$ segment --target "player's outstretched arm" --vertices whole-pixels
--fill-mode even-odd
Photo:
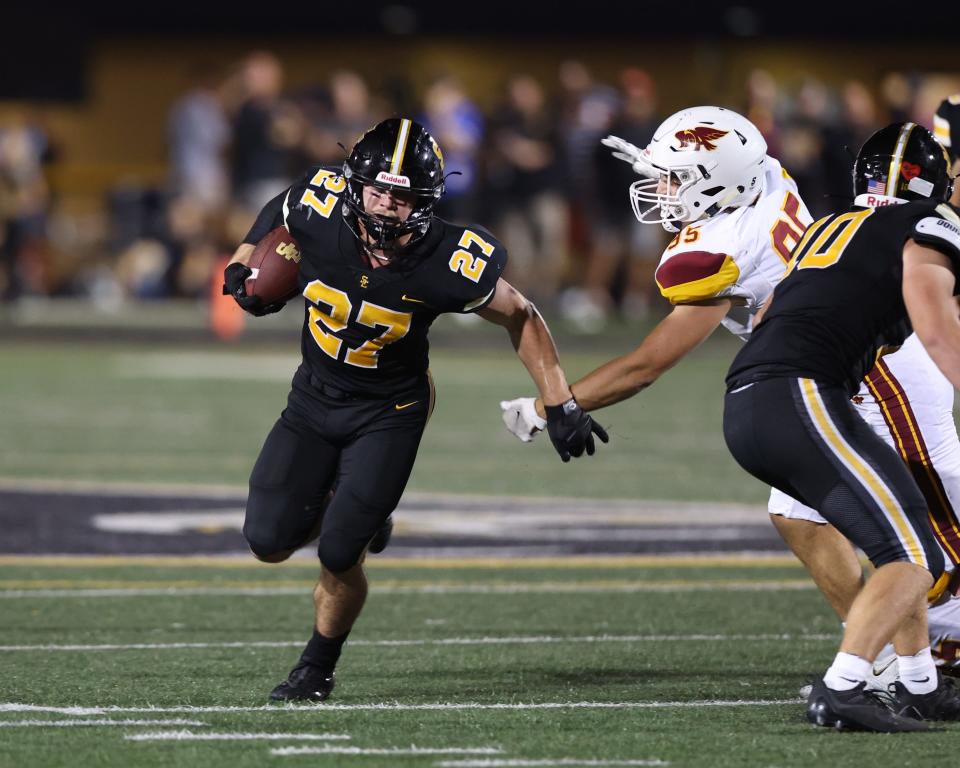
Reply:
[[[517,353],[537,387],[545,407],[547,428],[555,448],[565,462],[586,452],[590,456],[595,452],[594,433],[604,442],[609,441],[606,432],[585,413],[573,397],[560,364],[556,348],[548,328],[534,305],[501,277],[496,286],[494,297],[487,306],[478,313],[485,319],[506,328]]]
[[[653,383],[665,372],[706,339],[718,326],[733,304],[733,299],[719,298],[692,304],[679,304],[650,333],[636,349],[599,367],[572,385],[574,395],[583,408],[589,411],[608,406],[629,398]]]
[[[960,389],[960,319],[953,293],[957,277],[947,256],[938,251],[910,240],[904,248],[903,297],[913,328],[929,355],[956,389]]]

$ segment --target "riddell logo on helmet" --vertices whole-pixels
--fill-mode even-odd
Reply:
[[[385,183],[408,188],[411,186],[409,178],[405,176],[392,174],[382,171],[377,174],[376,179],[377,182]]]
[[[717,146],[713,142],[726,135],[729,131],[724,131],[717,129],[704,126],[698,126],[694,128],[681,130],[675,133],[675,137],[680,143],[680,149],[684,149],[691,146],[696,150],[703,149],[709,151],[715,150]]]
[[[905,201],[897,200],[899,199],[883,196],[866,195],[865,207],[874,208],[898,204]]]

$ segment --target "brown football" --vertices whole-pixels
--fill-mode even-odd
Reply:
[[[298,276],[301,253],[298,245],[285,226],[279,226],[271,231],[258,242],[247,264],[253,273],[246,281],[245,287],[247,295],[259,297],[264,304],[286,301],[300,293]]]

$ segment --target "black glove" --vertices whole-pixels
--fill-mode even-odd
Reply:
[[[556,450],[564,462],[568,462],[571,456],[580,457],[585,449],[588,456],[595,453],[594,433],[606,444],[609,439],[605,430],[583,411],[575,399],[571,397],[568,401],[556,406],[545,406],[548,433]]]
[[[224,284],[222,290],[224,295],[230,295],[243,310],[257,317],[277,312],[285,306],[285,302],[280,302],[264,305],[259,297],[246,295],[245,281],[252,274],[252,270],[243,264],[236,262],[228,265],[224,271]]]

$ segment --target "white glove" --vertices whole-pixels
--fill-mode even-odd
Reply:
[[[535,398],[528,397],[499,402],[502,410],[502,418],[507,430],[523,442],[529,442],[533,440],[537,433],[545,429],[548,422],[537,414],[535,407]]]
[[[615,136],[610,135],[600,141],[603,145],[613,149],[613,156],[630,164],[634,171],[641,176],[651,178],[657,178],[660,174],[649,162],[646,150],[640,148],[625,140]]]

